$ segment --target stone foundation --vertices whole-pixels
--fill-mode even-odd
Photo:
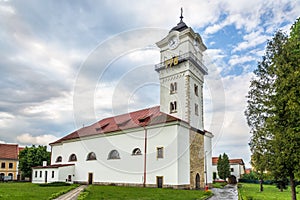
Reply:
[[[119,183],[103,182],[93,182],[93,185],[98,185],[115,186],[132,187],[143,187],[143,184],[126,183]],[[169,185],[165,184],[164,183],[163,188],[178,189],[190,189],[190,185]],[[81,181],[74,181],[74,183],[87,185],[88,183],[89,182]],[[153,188],[157,188],[157,185],[155,184],[146,184],[146,187]]]

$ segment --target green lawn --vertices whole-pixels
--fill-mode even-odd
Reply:
[[[53,187],[46,186],[48,187],[42,187],[37,184],[27,183],[21,183],[10,182],[6,183],[0,183],[0,199],[3,200],[9,199],[10,200],[22,200],[26,199],[35,200],[47,200],[52,198],[50,197],[53,197],[66,192],[73,188],[77,187],[77,185],[63,186],[57,186]]]
[[[213,188],[224,188],[222,187],[226,186],[227,183],[225,182],[214,182],[213,184]]]
[[[242,198],[242,200],[251,200],[249,199],[256,200],[289,200],[291,199],[291,195],[290,188],[287,189],[289,190],[283,190],[285,191],[281,192],[277,189],[275,185],[264,185],[264,190],[263,192],[259,192],[259,184],[241,183],[240,182],[241,187],[239,187],[239,194]],[[297,199],[300,199],[300,194],[297,194]],[[299,191],[299,188],[297,188],[298,190],[296,191]]]
[[[204,199],[211,195],[211,192],[207,192],[198,190],[181,190],[171,189],[149,188],[130,187],[108,186],[101,186],[91,185],[86,188],[85,198],[80,198],[78,199],[95,200],[120,200],[118,199],[127,200],[171,200],[169,199],[176,200],[199,200]]]

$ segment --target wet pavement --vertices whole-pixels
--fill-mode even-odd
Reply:
[[[208,199],[209,200],[238,200],[238,196],[237,185],[233,185],[229,184],[222,188],[213,188],[212,191],[214,195],[214,196]]]

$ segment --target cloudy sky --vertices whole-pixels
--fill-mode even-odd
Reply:
[[[249,167],[250,155],[248,144],[250,134],[243,114],[246,104],[246,96],[253,71],[264,52],[266,41],[279,29],[288,32],[291,25],[299,16],[300,0],[252,0],[225,1],[194,0],[180,1],[168,0],[162,1],[156,0],[134,1],[123,0],[81,1],[68,1],[32,0],[22,1],[0,0],[0,141],[7,143],[18,143],[22,145],[40,144],[45,145],[84,125],[88,125],[102,118],[159,104],[159,84],[158,75],[154,70],[154,65],[159,63],[159,50],[154,44],[162,38],[179,22],[180,8],[184,9],[184,22],[200,34],[207,47],[205,62],[210,72],[205,81],[205,128],[213,132],[215,136],[213,142],[213,155],[217,156],[225,151],[231,158],[243,158]]]

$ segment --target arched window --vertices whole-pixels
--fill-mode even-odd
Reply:
[[[174,86],[172,82],[170,85],[170,92],[171,94],[174,93]]]
[[[142,155],[142,153],[140,149],[141,148],[136,148],[132,151],[132,155]]]
[[[87,156],[87,159],[85,160],[96,160],[96,154],[94,152],[90,152]]]
[[[174,102],[170,102],[170,113],[177,112],[177,103],[175,100]]]
[[[8,173],[8,175],[10,178],[10,180],[13,180],[13,174],[12,173]]]
[[[113,150],[109,153],[108,158],[109,159],[120,159],[120,156],[118,151],[117,150]]]
[[[60,156],[58,156],[56,160],[56,163],[61,162],[62,162],[62,157]]]
[[[73,161],[77,161],[77,158],[75,154],[71,154],[69,158],[69,162]]]
[[[170,94],[173,94],[177,92],[177,82],[173,82],[175,83],[171,83],[170,86]]]

